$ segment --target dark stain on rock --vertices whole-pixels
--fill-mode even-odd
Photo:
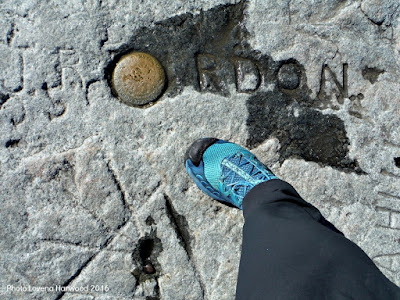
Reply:
[[[370,81],[371,84],[374,84],[377,80],[379,76],[380,75],[384,73],[386,71],[377,68],[373,68],[365,67],[362,71],[362,75],[364,79]]]
[[[129,41],[110,55],[114,58],[105,70],[105,75],[111,87],[111,73],[116,63],[121,56],[132,51],[141,51],[151,54],[159,60],[165,69],[168,82],[164,95],[172,97],[182,92],[184,87],[191,86],[200,92],[210,92],[228,97],[230,94],[229,85],[235,84],[237,93],[247,93],[251,95],[247,103],[249,114],[247,122],[249,133],[247,147],[254,148],[270,137],[277,137],[281,144],[281,162],[290,157],[296,157],[316,162],[323,166],[331,166],[342,170],[363,173],[356,162],[348,158],[348,140],[343,121],[336,116],[323,114],[317,109],[321,107],[321,99],[310,97],[305,68],[294,58],[276,62],[270,57],[252,49],[247,41],[249,36],[243,21],[246,2],[242,1],[233,5],[221,5],[195,15],[188,13],[164,20],[149,28],[142,28],[134,33]],[[381,72],[367,70],[365,76],[374,81],[373,75]],[[184,233],[178,232],[183,241],[187,243]],[[272,87],[272,91],[265,92],[267,86]],[[176,228],[182,228],[178,223]]]
[[[292,157],[302,158],[307,161],[315,161],[323,166],[327,165],[347,171],[354,171],[362,174],[362,170],[358,167],[357,162],[349,160],[347,156],[349,141],[347,137],[343,122],[341,119],[334,115],[324,115],[319,111],[307,108],[300,105],[289,96],[281,92],[275,91],[273,92],[259,93],[249,98],[247,105],[249,112],[249,116],[247,123],[249,130],[249,137],[247,141],[249,147],[256,147],[266,139],[273,136],[278,138],[281,146],[280,153],[280,161],[282,162],[286,159]]]

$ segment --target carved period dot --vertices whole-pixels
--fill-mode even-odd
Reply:
[[[163,68],[156,58],[146,53],[140,52],[133,52],[122,57],[121,58],[116,65],[112,75],[112,81],[113,87],[120,100],[126,104],[133,106],[140,106],[145,105],[157,99],[162,92],[165,84],[165,74]]]
[[[297,88],[300,84],[301,71],[297,65],[293,63],[288,63],[290,64],[285,64],[281,66],[278,72],[278,81],[279,87],[285,89],[289,90],[293,90]]]

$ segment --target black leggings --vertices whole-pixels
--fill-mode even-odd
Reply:
[[[364,252],[355,244],[349,240],[320,214],[319,210],[302,199],[291,185],[281,180],[274,179],[260,184],[252,189],[245,197],[243,203],[243,211],[245,219],[245,224],[243,230],[243,241],[236,296],[236,300],[249,300],[253,299],[268,300],[335,300],[342,299],[367,300],[371,299],[388,300],[400,300],[400,288],[387,279]]]

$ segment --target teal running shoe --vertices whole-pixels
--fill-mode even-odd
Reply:
[[[245,196],[255,185],[269,180],[278,178],[250,152],[239,145],[215,138],[203,138],[195,141],[189,148],[185,155],[185,165],[187,172],[201,190],[214,199],[226,204],[242,209],[242,203]]]

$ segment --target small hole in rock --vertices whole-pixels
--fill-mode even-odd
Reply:
[[[154,220],[151,216],[148,216],[145,221],[146,225],[151,226],[151,225],[155,225],[156,224]]]
[[[400,169],[400,157],[395,157],[394,160],[396,167],[399,167]]]
[[[145,239],[140,241],[139,250],[140,256],[143,262],[144,261],[145,261],[150,257],[154,247],[154,241],[151,239]]]

